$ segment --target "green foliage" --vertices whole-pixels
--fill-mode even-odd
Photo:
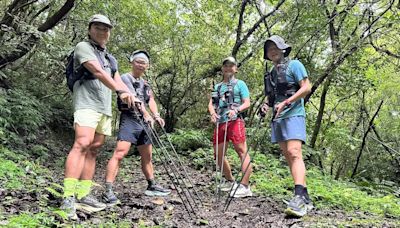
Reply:
[[[0,187],[10,190],[19,190],[23,189],[28,191],[31,190],[36,189],[37,186],[41,186],[46,185],[47,180],[52,178],[50,175],[48,170],[41,165],[36,161],[31,161],[25,156],[20,154],[20,151],[9,150],[1,146],[0,147]]]
[[[189,157],[195,169],[201,169],[208,168],[213,169],[213,165],[215,164],[213,158],[213,149],[211,148],[198,148],[197,150],[190,152],[189,153]]]
[[[400,199],[391,193],[382,194],[376,191],[365,191],[365,188],[361,188],[353,183],[342,181],[336,181],[330,176],[324,175],[315,167],[308,167],[307,181],[310,195],[317,208],[334,208],[349,211],[362,211],[367,213],[371,213],[382,216],[396,217],[400,218]],[[261,154],[256,158],[255,167],[255,172],[252,178],[255,182],[254,187],[257,192],[277,198],[283,199],[287,199],[292,196],[293,188],[293,182],[286,164],[270,155],[265,155]]]
[[[0,187],[8,189],[19,189],[23,187],[24,185],[23,178],[25,177],[25,173],[17,164],[12,161],[8,160],[6,160],[0,157]]]
[[[9,223],[6,225],[9,227],[25,227],[30,228],[43,227],[47,227],[59,224],[56,220],[54,216],[50,216],[46,213],[40,213],[34,214],[26,212],[16,216],[12,217],[9,219]]]
[[[38,130],[44,125],[47,112],[42,103],[22,90],[14,89],[16,90],[9,90],[8,92],[0,91],[0,106],[2,107],[0,110],[0,140],[3,144],[7,145],[22,144],[24,138],[29,142],[35,141]],[[6,131],[9,134],[5,134]]]
[[[206,132],[197,130],[185,130],[177,129],[170,137],[172,143],[178,151],[186,151],[190,150],[194,151],[200,148],[205,147],[211,145],[210,137],[211,136],[206,134]]]

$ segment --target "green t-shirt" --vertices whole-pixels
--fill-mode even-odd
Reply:
[[[92,80],[79,80],[74,84],[73,91],[73,96],[74,110],[85,109],[90,109],[108,116],[112,116],[112,91],[107,87],[98,79],[94,79]],[[107,52],[96,49],[87,41],[84,41],[77,44],[74,51],[74,68],[76,69],[82,64],[90,60],[94,60],[99,61],[95,53],[95,52],[99,52],[104,62],[107,66],[104,67],[105,71],[111,76],[111,71],[110,64],[107,59],[106,61],[105,54]]]

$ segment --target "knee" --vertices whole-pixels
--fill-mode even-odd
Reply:
[[[76,139],[73,146],[73,150],[76,151],[83,153],[87,153],[85,152],[90,148],[91,142],[91,140],[84,138],[79,138],[81,139]]]
[[[124,157],[125,157],[128,152],[128,151],[117,148],[114,152],[113,157],[114,159],[118,160],[119,163]]]
[[[302,160],[302,153],[301,148],[293,147],[294,148],[289,148],[287,151],[287,155],[288,159],[292,160],[290,161]]]
[[[238,155],[241,159],[244,159],[247,151],[245,146],[239,146],[235,148],[235,150]]]
[[[97,152],[101,147],[103,144],[102,142],[94,142],[90,145],[90,149],[92,153],[97,154]]]

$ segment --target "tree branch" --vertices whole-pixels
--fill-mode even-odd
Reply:
[[[63,17],[74,7],[75,1],[76,0],[67,0],[63,6],[56,12],[50,17],[41,25],[38,27],[38,31],[43,32],[47,31],[47,30],[51,29],[60,22]]]
[[[285,1],[286,0],[280,0],[274,8],[274,9],[267,14],[261,17],[249,30],[243,38],[244,39],[238,40],[237,40],[232,50],[232,56],[236,56],[236,55],[239,50],[239,49],[248,39],[259,27],[262,22],[268,17],[274,14],[282,5]]]

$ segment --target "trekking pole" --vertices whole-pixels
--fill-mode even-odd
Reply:
[[[186,177],[187,178],[189,182],[193,187],[194,192],[197,198],[200,203],[201,206],[203,206],[203,204],[201,198],[194,187],[194,185],[189,177],[185,167],[182,162],[178,154],[169,137],[166,131],[162,126],[161,129],[162,129],[164,134],[165,134],[170,145],[178,160],[180,166],[182,167]]]
[[[215,172],[215,182],[216,190],[214,194],[215,194],[215,199],[217,199],[217,195],[218,191],[217,187],[218,185],[218,166],[219,148],[218,144],[219,134],[219,122],[217,119],[216,128],[216,142],[214,147],[215,153],[215,158],[216,164],[215,162],[216,167]]]
[[[225,203],[223,212],[224,212],[228,209],[230,204],[234,197],[233,197],[238,189],[240,185],[240,184],[247,172],[250,165],[255,157],[257,153],[257,149],[260,143],[260,140],[257,140],[257,145],[254,147],[255,151],[254,155],[250,158],[250,160],[240,178],[238,185],[237,185],[235,190],[232,195],[232,197],[230,193],[232,192],[234,186],[233,184],[226,199]],[[261,124],[263,119],[261,116],[260,119],[256,126],[256,130],[253,135],[257,135],[258,132],[261,127]],[[251,146],[249,146],[245,154],[243,161],[241,161],[241,165],[240,168],[241,170],[244,163],[244,161],[248,155],[251,148]],[[238,179],[240,172],[238,172],[235,178],[235,181],[238,180]],[[265,138],[267,131],[265,131],[265,133],[262,138]]]
[[[179,185],[179,180],[182,182],[183,186],[184,187],[180,186],[188,201],[191,207],[192,207],[191,203],[187,197],[187,195],[185,194],[188,194],[195,205],[196,206],[198,206],[191,192],[187,186],[183,174],[181,174],[181,170],[179,169],[178,168],[168,152],[165,145],[164,144],[161,140],[158,134],[155,130],[151,129],[150,130],[158,143],[161,147],[163,152],[164,150],[165,152],[164,156],[165,155],[171,164],[172,166],[176,171],[177,179]],[[186,189],[186,193],[185,192]]]
[[[173,185],[177,191],[179,197],[182,201],[183,206],[184,204],[185,209],[189,215],[190,218],[192,218],[191,212],[192,213],[196,216],[194,211],[192,207],[192,212],[190,211],[185,202],[179,191],[179,189],[171,175],[166,164],[166,160],[160,156],[161,161],[163,166]],[[135,110],[134,112],[135,116],[139,121],[139,123],[144,130],[145,130],[146,134],[149,138],[152,144],[155,145],[151,135],[145,125],[146,125],[151,128],[151,126],[148,126],[148,123],[145,124],[143,120],[139,115],[138,112],[140,112],[140,104],[139,102],[135,103],[135,104],[137,111]],[[157,150],[154,146],[154,149],[157,153]],[[174,174],[175,178],[177,177]]]
[[[225,127],[223,147],[222,156],[220,171],[220,182],[218,186],[217,187],[217,191],[218,195],[217,196],[217,201],[215,202],[219,202],[220,197],[221,193],[222,178],[223,172],[224,162],[225,158],[226,146],[227,130],[228,125],[229,121],[228,121],[226,122],[225,123]]]

